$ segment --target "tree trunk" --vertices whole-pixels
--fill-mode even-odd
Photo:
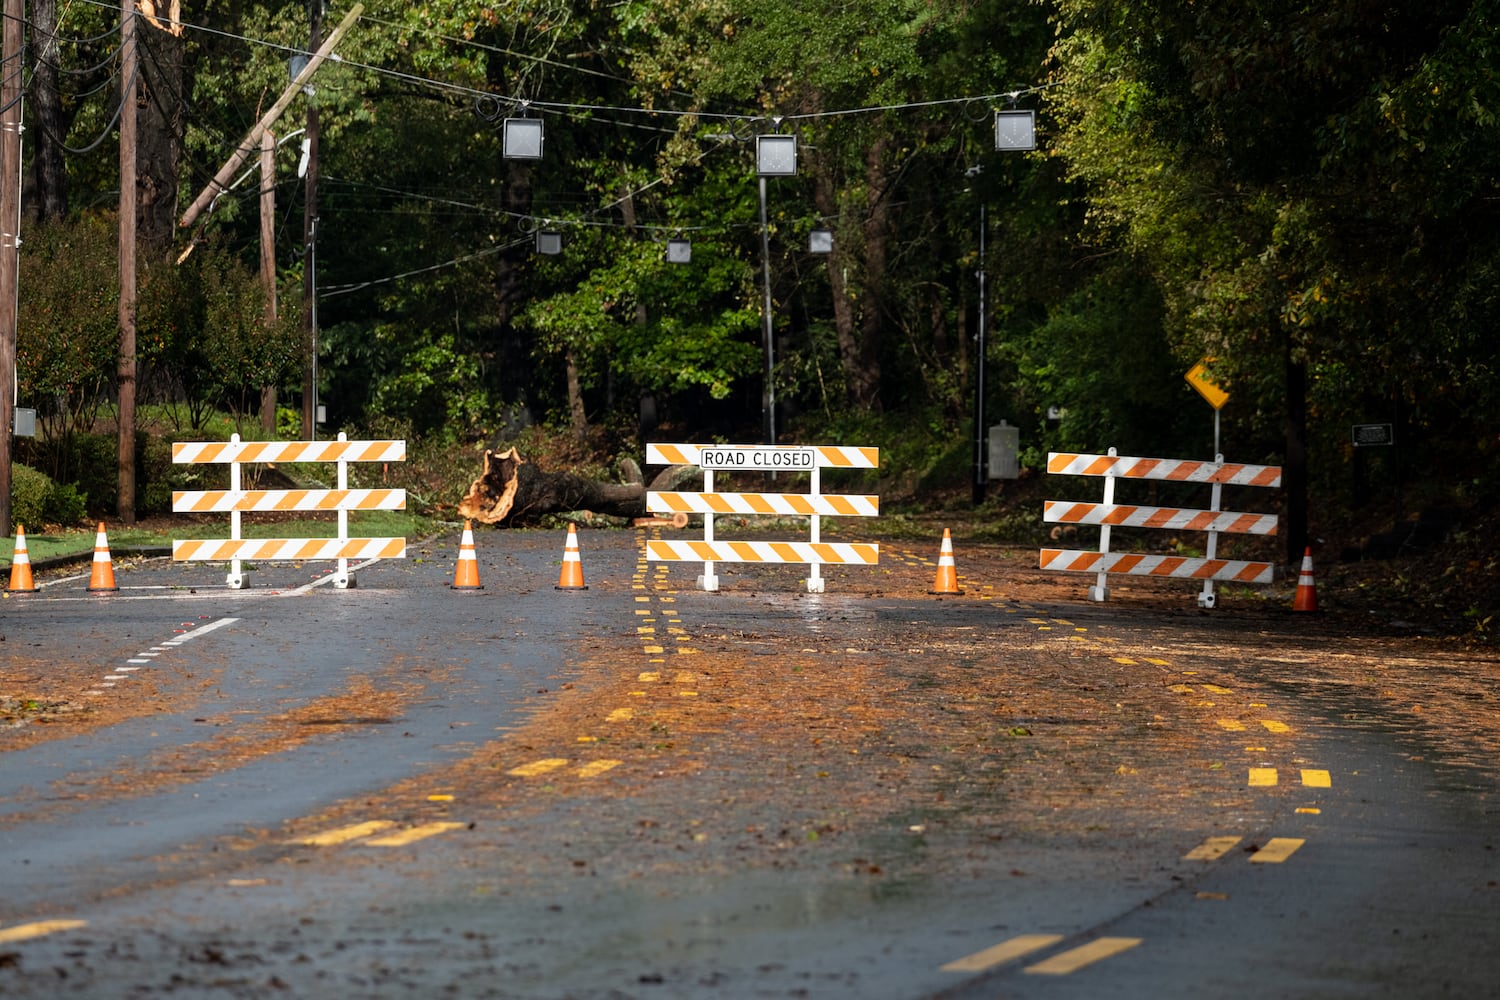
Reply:
[[[1284,426],[1286,451],[1283,466],[1283,485],[1287,501],[1286,546],[1286,561],[1288,565],[1299,565],[1305,547],[1311,544],[1308,534],[1307,400],[1307,371],[1305,362],[1295,358],[1290,334],[1282,333],[1285,340],[1286,413]]]
[[[882,138],[872,143],[866,154],[867,215],[864,224],[864,259],[857,366],[850,374],[851,402],[861,409],[876,410],[881,409],[881,339],[885,321],[882,292],[888,268],[888,249],[891,226],[890,204],[887,197],[891,180],[889,167],[885,161],[890,139]]]
[[[511,448],[504,452],[485,451],[482,475],[473,483],[458,507],[459,515],[471,520],[509,527],[532,521],[546,514],[585,510],[617,517],[639,517],[646,515],[645,500],[648,490],[668,490],[698,470],[689,466],[674,467],[659,475],[649,488],[644,482],[606,483],[565,472],[543,472]]]
[[[58,87],[56,27],[57,23],[56,0],[32,0],[33,42],[36,53],[34,74],[29,87],[38,126],[34,165],[35,193],[31,210],[38,221],[56,221],[65,218],[68,208],[63,141],[70,128],[71,117],[64,112]]]
[[[852,372],[858,367],[859,347],[855,313],[847,279],[850,255],[842,240],[835,238],[832,251],[829,256],[827,268],[830,286],[835,333],[841,368],[845,376],[845,385],[853,387]],[[815,160],[814,175],[814,202],[823,218],[839,218],[840,211],[834,179]]]
[[[136,32],[140,66],[137,90],[138,129],[137,145],[138,235],[143,244],[158,251],[171,246],[174,238],[184,126],[180,96],[183,90],[184,40],[165,31],[152,28],[145,21],[137,23]]]
[[[566,386],[570,418],[570,429],[575,437],[583,437],[587,431],[588,424],[585,406],[583,398],[576,350],[570,345],[564,350]]]

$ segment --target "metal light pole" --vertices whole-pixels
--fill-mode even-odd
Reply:
[[[986,236],[987,220],[986,207],[981,194],[978,221],[978,272],[977,351],[974,428],[975,442],[972,502],[976,507],[984,502],[986,489],[986,443],[985,378],[987,323],[986,254]],[[977,175],[980,167],[970,168],[970,176]]]
[[[764,357],[763,426],[766,443],[774,445],[776,441],[774,374],[774,332],[773,327],[767,204],[767,179],[763,174],[759,179],[759,216],[761,235],[763,298],[762,303]]]
[[[763,420],[766,442],[772,445],[776,443],[775,398],[774,385],[774,337],[770,275],[769,233],[767,203],[767,176],[795,176],[797,172],[797,147],[795,135],[765,134],[756,137],[756,165],[759,178],[759,201],[762,259],[763,300],[762,304],[765,365],[763,399]],[[775,118],[772,123],[779,129],[781,119]]]

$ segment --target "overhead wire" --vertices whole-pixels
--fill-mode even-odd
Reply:
[[[493,100],[521,111],[532,109],[578,118],[602,114],[643,116],[649,119],[672,118],[735,122],[768,122],[778,127],[783,123],[1005,99],[1013,103],[1018,97],[1042,90],[1056,83],[991,94],[779,116],[762,112],[725,112],[702,109],[678,109],[550,101],[505,97],[477,88],[332,55],[329,62],[472,100]],[[436,32],[423,32],[443,40],[576,72],[626,82],[628,78]],[[296,55],[305,55],[303,48],[183,21],[182,28]],[[521,240],[442,263],[356,286],[340,287],[339,295],[369,285],[419,274],[490,255],[525,242]],[[583,219],[568,220],[570,224],[595,226],[614,225],[591,220],[664,181],[664,176],[585,214]],[[603,123],[677,135],[677,130],[621,121]],[[65,148],[74,153],[90,152],[107,138],[120,113],[118,109],[101,139],[81,149]],[[363,15],[361,19],[379,25],[417,31],[422,29]],[[705,231],[708,226],[659,226],[663,231]],[[77,0],[81,3],[114,9],[102,0]],[[534,213],[523,218],[534,222],[548,218]],[[700,163],[709,150],[705,149],[695,160]],[[119,26],[97,37],[106,38]],[[500,212],[513,217],[516,213]]]

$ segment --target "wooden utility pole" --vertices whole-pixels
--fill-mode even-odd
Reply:
[[[278,313],[275,262],[274,231],[275,201],[275,136],[269,131],[262,133],[260,159],[260,274],[265,300],[263,320],[267,336],[273,335]],[[268,433],[275,431],[276,387],[273,383],[261,388],[260,412],[262,429]]]
[[[118,378],[118,485],[117,512],[119,520],[128,525],[136,522],[135,500],[136,482],[135,470],[136,338],[136,278],[137,179],[136,175],[137,133],[137,81],[139,62],[136,34],[135,0],[121,0],[122,89],[120,99],[119,295],[118,314],[119,336]]]
[[[0,534],[11,535],[11,501],[14,411],[16,406],[17,318],[21,184],[22,54],[23,0],[4,0],[4,21],[0,60]]]
[[[318,166],[320,142],[318,107],[315,95],[310,94],[306,106],[306,137],[308,148],[305,184],[303,296],[303,333],[306,358],[302,399],[302,435],[309,441],[316,439],[318,372],[318,329],[316,295],[316,243]],[[309,51],[315,51],[319,47],[322,29],[323,0],[309,0],[310,34]]]

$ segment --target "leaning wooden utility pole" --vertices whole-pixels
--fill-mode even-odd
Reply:
[[[11,501],[14,413],[16,404],[17,316],[20,231],[22,87],[22,54],[23,0],[4,0],[3,38],[0,42],[0,135],[0,534],[11,535]]]
[[[275,263],[274,233],[275,213],[275,137],[269,130],[262,134],[260,160],[260,275],[265,301],[263,320],[266,336],[273,336],[278,312]],[[272,384],[261,387],[260,412],[262,429],[267,432],[275,431],[276,387]]]
[[[139,60],[135,29],[136,21],[135,0],[121,0],[121,22],[122,86],[120,100],[119,290],[118,316],[119,348],[117,380],[118,408],[118,481],[117,516],[123,524],[132,525],[136,522],[135,427],[137,363],[136,356],[136,309],[137,287],[136,258],[137,194],[137,83]]]

